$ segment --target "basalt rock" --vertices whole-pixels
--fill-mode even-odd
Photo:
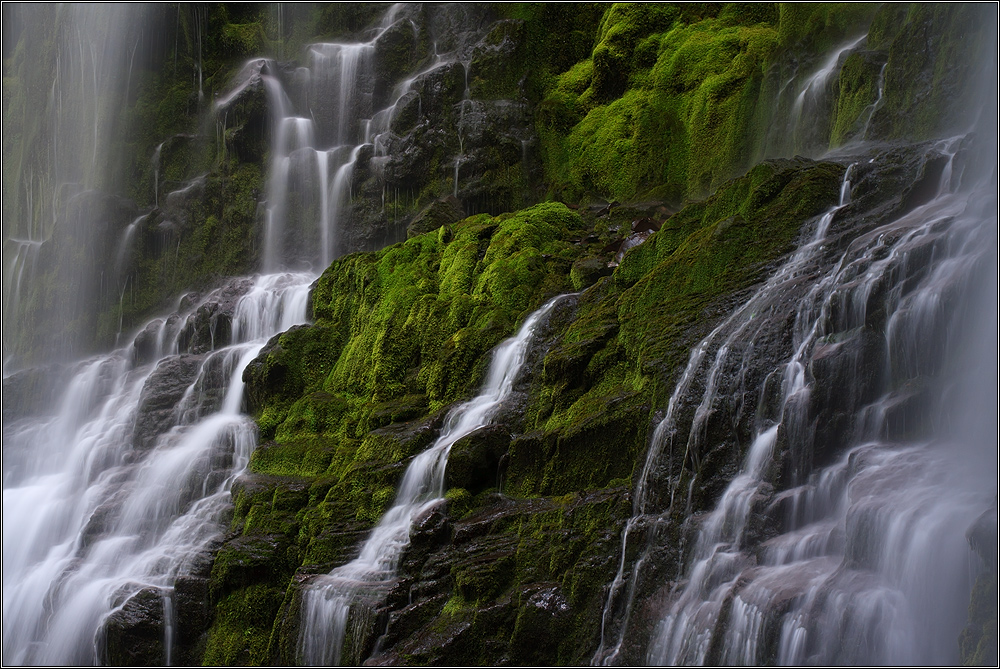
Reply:
[[[158,588],[146,587],[129,596],[120,607],[109,616],[103,628],[105,638],[106,662],[113,666],[155,666],[165,664],[167,659],[164,635],[164,597],[168,595]]]
[[[445,485],[450,488],[463,488],[474,494],[488,487],[496,487],[498,479],[498,467],[501,459],[507,452],[511,439],[510,433],[501,425],[492,425],[479,429],[460,439],[452,445],[448,459],[445,477]]]
[[[465,217],[460,201],[452,195],[431,203],[416,215],[407,227],[407,238],[435,230],[443,225],[448,225],[458,221]]]
[[[205,361],[205,356],[181,355],[164,359],[160,362],[146,381],[140,399],[134,431],[135,447],[142,452],[153,447],[158,437],[178,422],[178,408],[188,388],[195,380]]]

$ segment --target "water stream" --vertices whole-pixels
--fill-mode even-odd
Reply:
[[[394,501],[364,543],[357,558],[314,580],[304,591],[302,602],[302,616],[298,649],[299,659],[307,665],[334,666],[340,665],[352,607],[361,598],[370,599],[387,591],[394,581],[400,557],[408,545],[411,525],[422,513],[443,501],[446,462],[452,445],[463,437],[489,424],[511,392],[524,363],[536,327],[563,296],[550,300],[526,319],[516,335],[495,347],[482,391],[472,399],[457,405],[449,411],[437,441],[413,459],[404,474]],[[363,660],[355,650],[350,657],[356,662]]]

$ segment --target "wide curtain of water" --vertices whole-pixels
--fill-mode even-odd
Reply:
[[[196,573],[200,577],[229,520],[230,488],[256,445],[256,426],[241,410],[243,392],[242,372],[271,336],[307,321],[307,297],[315,274],[280,272],[227,280],[217,289],[177,297],[175,306],[130,333],[119,334],[120,348],[80,360],[24,371],[5,381],[3,437],[3,664],[82,665],[108,662],[109,631],[137,607],[152,610],[151,618],[160,621],[164,664],[172,661],[175,583]],[[38,66],[52,80],[46,108],[35,128],[49,152],[31,164],[4,166],[21,180],[18,204],[5,203],[5,218],[4,343],[16,341],[27,309],[41,307],[23,301],[37,279],[33,263],[37,247],[91,237],[106,227],[100,216],[65,216],[65,202],[36,202],[56,182],[56,200],[110,199],[108,177],[125,158],[111,149],[116,113],[133,94],[132,65],[153,27],[140,9],[107,5],[51,7],[51,17],[31,8],[19,8],[21,28],[34,36],[48,18],[54,23],[55,45],[31,42],[44,52]],[[64,314],[64,325],[75,314],[99,309],[87,267],[68,267],[65,276],[81,276],[66,285],[51,308]],[[138,220],[125,227],[118,242],[119,264],[134,234]],[[51,359],[65,361],[65,350],[52,350]],[[66,327],[67,349],[72,350],[72,330]],[[94,274],[107,282],[111,267]]]

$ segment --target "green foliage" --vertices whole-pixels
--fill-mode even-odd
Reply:
[[[864,125],[873,113],[878,95],[878,83],[882,65],[868,54],[852,53],[846,58],[840,73],[838,102],[830,140],[831,146],[838,146],[850,139],[857,138],[864,129]]]
[[[343,537],[326,538],[329,518],[346,515],[365,528],[374,524],[392,501],[403,461],[428,446],[441,415],[432,413],[425,421],[413,421],[450,404],[475,388],[489,350],[512,332],[519,321],[551,294],[569,289],[567,273],[575,251],[562,240],[582,227],[580,217],[562,204],[546,203],[508,216],[475,216],[450,226],[448,235],[433,230],[376,253],[357,254],[337,260],[318,281],[313,297],[315,325],[295,328],[274,338],[246,372],[248,396],[264,438],[274,440],[255,451],[249,468],[263,475],[327,477],[326,491],[298,514],[298,535],[294,540],[305,564],[328,563],[341,553]],[[247,527],[266,526],[248,510]]]
[[[267,662],[268,642],[274,618],[284,598],[284,590],[263,584],[255,584],[226,596],[216,605],[214,621],[208,631],[208,643],[203,661],[206,666],[260,665]]]
[[[779,38],[782,48],[813,52],[822,52],[830,49],[848,38],[863,34],[865,27],[879,8],[877,3],[780,3]]]
[[[998,588],[997,568],[995,562],[987,565],[974,584],[969,609],[969,621],[959,638],[960,660],[964,666],[991,666],[997,663],[998,617],[997,610]]]

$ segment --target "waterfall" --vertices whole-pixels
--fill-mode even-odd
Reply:
[[[680,402],[689,392],[710,348],[721,333],[732,328],[724,343],[720,345],[707,375],[706,392],[695,412],[693,423],[680,460],[686,463],[701,436],[704,423],[708,418],[723,363],[727,355],[738,341],[755,336],[763,324],[761,320],[754,321],[754,314],[768,312],[783,293],[799,283],[822,249],[829,228],[835,214],[846,205],[849,197],[851,167],[845,171],[838,205],[818,218],[808,239],[766,283],[763,287],[692,349],[688,363],[670,398],[665,416],[654,432],[648,454],[637,484],[632,517],[623,532],[621,561],[609,595],[603,616],[601,643],[594,660],[607,664],[615,660],[623,644],[625,625],[630,615],[642,563],[648,559],[648,551],[639,560],[628,586],[626,615],[617,642],[612,646],[604,636],[613,604],[625,585],[625,549],[639,524],[656,517],[652,510],[653,500],[652,481],[665,449],[672,452],[677,431],[676,413]],[[759,443],[760,449],[768,449],[773,445],[774,429]],[[667,513],[673,509],[677,489],[674,485],[670,490]]]
[[[70,4],[18,6],[10,15],[12,36],[23,30],[25,39],[41,48],[27,58],[24,72],[41,94],[30,97],[31,103],[26,105],[23,94],[16,94],[4,112],[4,122],[17,130],[12,146],[19,146],[24,134],[45,138],[34,146],[16,149],[4,161],[4,211],[3,354],[5,370],[23,363],[15,360],[30,346],[29,339],[39,333],[30,331],[27,301],[35,280],[35,262],[44,243],[51,247],[54,233],[83,236],[92,229],[98,229],[106,222],[65,215],[68,200],[89,189],[103,188],[116,178],[117,161],[97,159],[123,129],[118,104],[128,93],[130,63],[140,41],[133,41],[153,18],[149,6],[129,5]],[[93,307],[103,292],[90,279],[101,272],[96,259],[89,258],[66,270],[73,290],[66,290],[50,308],[63,314],[67,321]],[[32,128],[31,134],[19,128]]]
[[[232,316],[232,344],[200,355],[186,352],[179,345],[185,324],[205,302],[196,303],[188,312],[155,320],[147,328],[158,331],[153,362],[138,361],[144,330],[124,348],[78,363],[65,382],[65,390],[53,412],[4,423],[3,544],[3,661],[12,664],[90,664],[107,661],[100,641],[118,614],[151,591],[162,603],[165,634],[173,637],[171,589],[176,579],[195,570],[224,531],[232,481],[246,466],[257,435],[252,420],[239,412],[243,391],[242,372],[270,336],[304,320],[310,275],[259,276],[236,304]],[[165,413],[159,426],[149,427],[149,412]],[[172,342],[164,344],[164,324],[174,323]],[[163,661],[171,656],[167,645]]]
[[[536,327],[563,296],[557,296],[528,316],[516,335],[499,344],[494,351],[484,385],[479,395],[454,407],[447,415],[439,437],[429,448],[415,457],[405,472],[392,507],[387,511],[361,547],[360,555],[354,560],[316,579],[304,591],[302,601],[302,615],[298,651],[300,660],[309,665],[339,665],[343,659],[343,648],[353,604],[388,590],[395,578],[400,557],[409,543],[410,526],[417,517],[442,501],[446,465],[451,446],[461,438],[489,424],[511,392],[523,365]],[[356,649],[350,661],[360,662]]]
[[[285,82],[277,73],[277,64],[269,63],[267,74],[262,74],[274,120],[273,147],[268,179],[264,257],[264,269],[270,271],[291,267],[322,269],[342,253],[339,232],[349,212],[353,171],[362,147],[373,146],[377,154],[395,111],[421,73],[397,86],[388,107],[378,110],[373,108],[376,46],[380,38],[399,21],[413,21],[402,15],[413,10],[407,6],[398,3],[389,8],[369,41],[358,43],[316,43],[308,46],[308,66],[299,68],[290,82]],[[223,108],[239,91],[234,91],[216,105]],[[246,68],[260,68],[260,59],[247,63]]]
[[[796,155],[816,156],[824,152],[829,145],[828,126],[832,83],[839,74],[845,57],[866,41],[867,33],[850,39],[835,47],[820,64],[812,69],[802,68],[796,59],[791,63],[792,73],[783,81],[774,95],[770,113],[769,127],[763,137],[763,146],[757,157],[761,158]],[[865,130],[861,134],[862,139],[870,120],[881,100],[882,91],[881,77],[878,92],[879,100],[863,112],[866,116]]]
[[[995,349],[995,310],[991,337],[968,343],[962,323],[978,308],[960,302],[985,278],[995,280],[996,187],[989,168],[982,179],[972,168],[960,172],[956,155],[969,138],[955,137],[928,148],[928,163],[940,166],[939,181],[929,184],[927,201],[845,243],[830,237],[853,215],[849,194],[854,165],[846,173],[840,203],[816,223],[814,232],[766,284],[694,348],[658,426],[636,487],[634,515],[622,535],[623,558],[608,594],[596,663],[618,663],[627,632],[639,624],[637,582],[671,567],[652,564],[662,559],[657,537],[680,515],[687,517],[703,456],[712,446],[707,425],[721,412],[752,415],[751,439],[740,466],[710,513],[689,519],[676,578],[660,589],[645,661],[651,664],[916,664],[954,663],[975,563],[965,534],[996,493],[995,454],[984,435],[992,408],[972,421],[984,426],[971,436],[953,419],[957,381],[970,373],[956,368],[953,353],[968,344],[987,356]],[[742,378],[761,363],[755,345],[764,349],[772,328],[785,326],[786,312],[794,324],[787,358],[771,371],[762,370],[764,380],[756,408],[730,408],[722,378]],[[632,565],[624,557],[626,546],[645,533],[647,544]],[[833,463],[813,469],[811,463],[840,453]],[[689,426],[677,420],[694,406]]]

